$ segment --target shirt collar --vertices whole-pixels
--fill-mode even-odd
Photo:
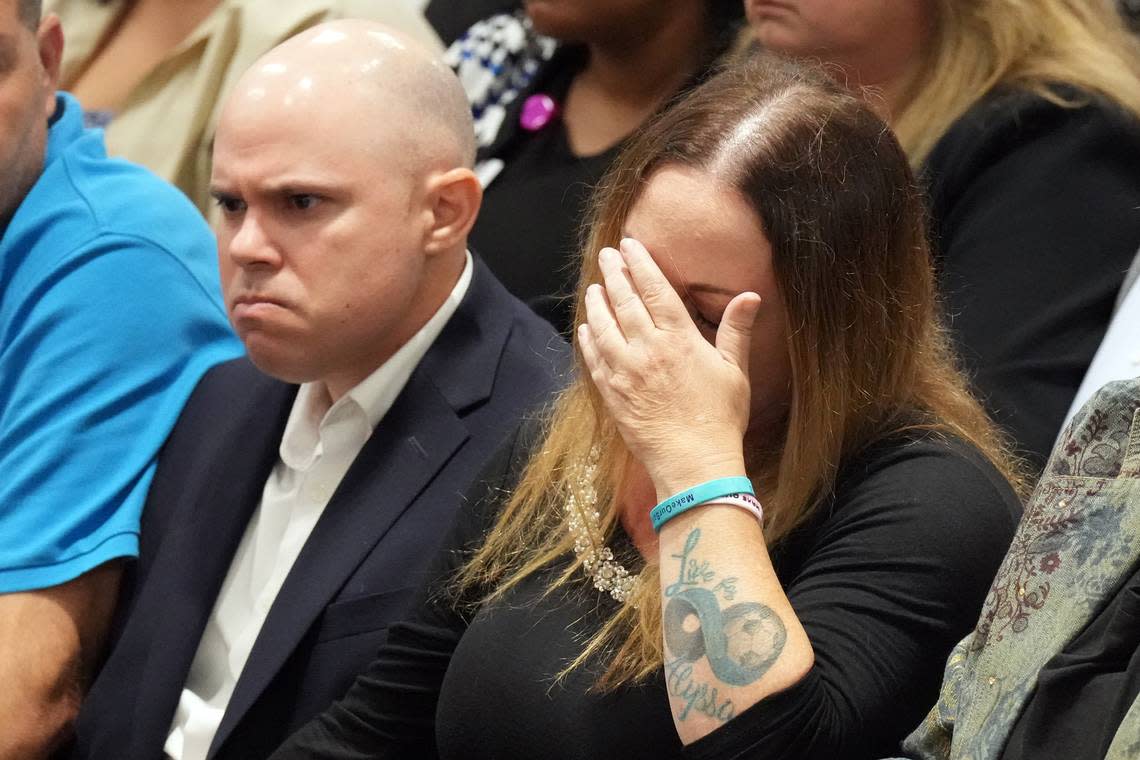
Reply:
[[[336,423],[355,418],[361,447],[394,402],[415,369],[455,312],[467,291],[473,275],[473,259],[468,251],[463,270],[456,284],[443,303],[419,331],[373,372],[333,404],[323,380],[305,383],[300,386],[284,430],[279,450],[280,459],[293,470],[306,470],[320,457],[325,447],[324,439],[329,428]]]
[[[76,99],[67,92],[56,92],[56,108],[49,121],[49,126],[44,164],[45,168],[52,163],[77,139],[85,132],[82,114],[82,108]]]

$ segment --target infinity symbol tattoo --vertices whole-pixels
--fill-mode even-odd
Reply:
[[[770,608],[755,602],[738,603],[722,611],[713,592],[700,588],[692,588],[679,592],[669,600],[664,611],[664,630],[667,647],[676,657],[687,662],[694,662],[703,656],[707,657],[713,673],[724,683],[739,686],[748,685],[758,680],[778,658],[786,642],[786,630],[779,618]],[[698,630],[686,631],[683,624],[691,616],[695,616],[700,624]]]

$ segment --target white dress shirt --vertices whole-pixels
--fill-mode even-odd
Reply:
[[[323,382],[306,383],[300,387],[285,428],[279,450],[279,459],[264,487],[262,498],[248,525],[232,561],[195,653],[164,749],[173,760],[205,760],[228,703],[275,598],[337,486],[459,304],[471,281],[473,265],[468,253],[465,267],[451,294],[426,324],[397,352],[357,386],[333,403]]]

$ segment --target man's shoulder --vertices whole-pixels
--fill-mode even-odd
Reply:
[[[550,379],[550,383],[560,383],[568,373],[571,357],[569,347],[553,326],[507,290],[489,269],[476,257],[475,270],[468,296],[476,319],[499,328],[479,331],[488,336],[501,335],[503,353],[500,367],[522,372],[533,372]]]
[[[123,270],[122,287],[152,279],[168,283],[167,294],[185,292],[217,302],[216,243],[203,217],[182,193],[141,166],[105,156],[98,133],[84,132],[65,144],[57,145],[42,173],[17,210],[0,243],[7,256],[3,278],[10,286],[20,281],[24,290],[45,279],[98,260],[101,272]]]
[[[461,303],[421,362],[416,374],[427,381],[443,397],[454,412],[464,419],[471,432],[490,433],[495,440],[533,411],[546,405],[566,382],[569,372],[569,349],[553,328],[507,291],[476,256],[471,283]]]
[[[57,162],[47,168],[33,192],[43,189],[48,197],[62,201],[46,211],[56,217],[53,221],[86,226],[95,234],[115,234],[136,237],[177,253],[179,249],[172,241],[184,242],[188,239],[211,242],[212,236],[204,218],[182,192],[144,167],[118,158],[111,158],[76,144],[76,149],[66,151]],[[98,140],[94,134],[87,134],[81,140]]]
[[[181,260],[202,260],[214,267],[214,240],[206,221],[184,194],[144,167],[106,154],[101,131],[83,129],[77,100],[61,92],[56,119],[50,129],[46,162],[42,173],[20,205],[5,235],[6,246],[29,252],[44,251],[57,259],[100,240],[119,238],[124,245],[160,248]]]
[[[183,410],[182,417],[207,417],[213,414],[227,415],[241,404],[255,403],[271,394],[293,393],[296,387],[270,376],[258,369],[246,355],[214,365],[204,374],[194,389]]]
[[[212,463],[233,455],[235,447],[249,448],[267,430],[281,424],[296,394],[296,387],[267,375],[256,368],[246,356],[216,364],[204,374],[188,397],[160,453],[155,485],[152,489],[172,487],[177,491],[186,474],[205,463]]]

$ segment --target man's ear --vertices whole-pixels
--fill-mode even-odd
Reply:
[[[458,168],[429,177],[427,198],[431,211],[431,223],[425,241],[425,252],[431,254],[453,250],[458,247],[465,247],[468,234],[475,222],[481,204],[483,191],[475,174],[468,168]]]
[[[48,120],[54,115],[56,108],[56,90],[58,89],[64,44],[64,39],[61,23],[56,15],[49,13],[42,20],[37,32],[38,53],[42,69],[42,82],[46,93],[45,116]]]

